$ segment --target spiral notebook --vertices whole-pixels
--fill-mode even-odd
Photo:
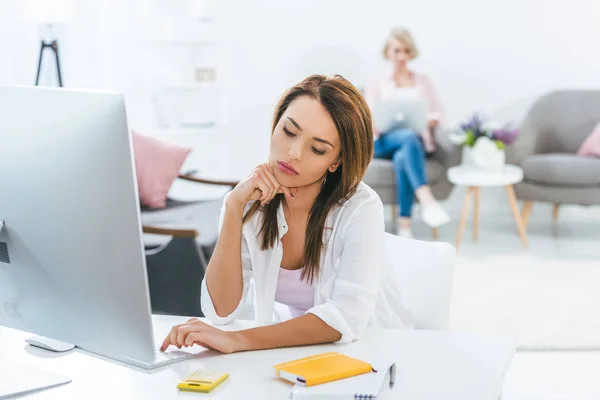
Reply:
[[[290,395],[290,399],[295,400],[369,400],[378,398],[386,387],[393,387],[395,381],[396,367],[392,362],[385,364],[374,364],[374,370],[377,371],[319,385],[307,387],[296,384],[292,389]]]

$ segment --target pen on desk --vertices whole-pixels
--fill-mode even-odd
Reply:
[[[390,387],[391,389],[394,385],[395,381],[396,370],[396,366],[394,362],[390,367]]]

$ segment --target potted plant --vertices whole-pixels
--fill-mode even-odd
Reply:
[[[451,140],[457,145],[462,146],[463,151],[462,164],[492,171],[500,171],[505,163],[505,147],[515,142],[519,134],[519,130],[510,126],[510,123],[504,126],[488,121],[484,121],[477,113],[466,122],[460,125],[460,129],[451,135]]]

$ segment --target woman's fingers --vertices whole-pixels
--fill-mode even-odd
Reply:
[[[260,190],[261,191],[261,195],[259,199],[260,203],[264,205],[265,200],[268,196],[270,192],[270,187],[265,181],[259,173],[257,173],[254,178],[254,187]]]
[[[276,192],[278,184],[276,181],[274,182],[270,179],[267,172],[262,168],[258,168],[257,173],[265,184],[267,185],[268,189],[268,193],[262,193],[265,195],[261,198],[261,202],[263,205],[269,202],[272,198],[274,192]]]
[[[196,343],[203,346],[203,347],[207,347],[206,345],[206,341],[208,334],[208,332],[196,332],[189,334],[186,339],[185,344],[187,346],[191,346]]]
[[[184,346],[186,346],[186,340],[187,336],[193,332],[195,332],[199,329],[198,326],[194,325],[185,325],[178,328],[177,333],[176,341],[175,345],[179,347]]]
[[[255,189],[252,193],[250,197],[251,200],[259,200],[263,206],[269,203],[278,193],[282,193],[289,199],[294,199],[294,196],[297,191],[297,188],[290,188],[282,186],[275,177],[272,167],[268,164],[264,164],[259,166],[254,170],[252,180],[252,185]],[[260,196],[257,192],[258,189],[260,192]]]
[[[285,195],[288,199],[294,199],[294,194],[298,191],[297,188],[290,188],[283,186],[279,183],[275,177],[273,169],[270,165],[266,165],[267,173],[267,174],[272,181],[273,182],[275,182],[276,188],[276,190],[272,197],[276,196],[275,195],[280,193]]]
[[[269,201],[271,201],[278,193],[281,186],[279,182],[276,179],[272,171],[271,167],[267,165],[263,170],[264,174],[271,183],[273,185],[273,189],[270,195]]]
[[[188,347],[187,340],[188,336],[193,333],[204,332],[208,331],[211,327],[198,319],[190,319],[184,324],[174,326],[163,342],[160,348],[161,351],[165,351],[171,344],[179,348],[184,346]]]
[[[183,324],[181,325],[177,325],[173,327],[163,342],[161,346],[160,350],[163,351],[171,345],[176,345],[177,333],[177,329],[182,326],[183,326]]]
[[[292,189],[282,186],[280,186],[278,192],[278,193],[282,193],[289,199],[294,199],[294,194],[297,190],[296,188]]]
[[[262,196],[262,192],[257,188],[258,189],[254,189],[251,195],[249,200],[253,200],[256,201],[260,200],[261,196]]]

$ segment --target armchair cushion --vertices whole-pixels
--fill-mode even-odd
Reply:
[[[598,159],[583,157],[573,154],[559,153],[551,153],[549,154],[541,154],[529,156],[523,159],[521,165],[524,171],[525,180],[551,186],[596,187],[600,186],[600,160]]]
[[[132,132],[133,144],[140,202],[144,206],[151,208],[164,208],[166,205],[168,192],[173,182],[178,176],[181,168],[191,149],[179,146],[162,141],[158,139]]]
[[[600,157],[600,122],[595,128],[593,132],[587,137],[579,149],[577,155],[583,156]]]

